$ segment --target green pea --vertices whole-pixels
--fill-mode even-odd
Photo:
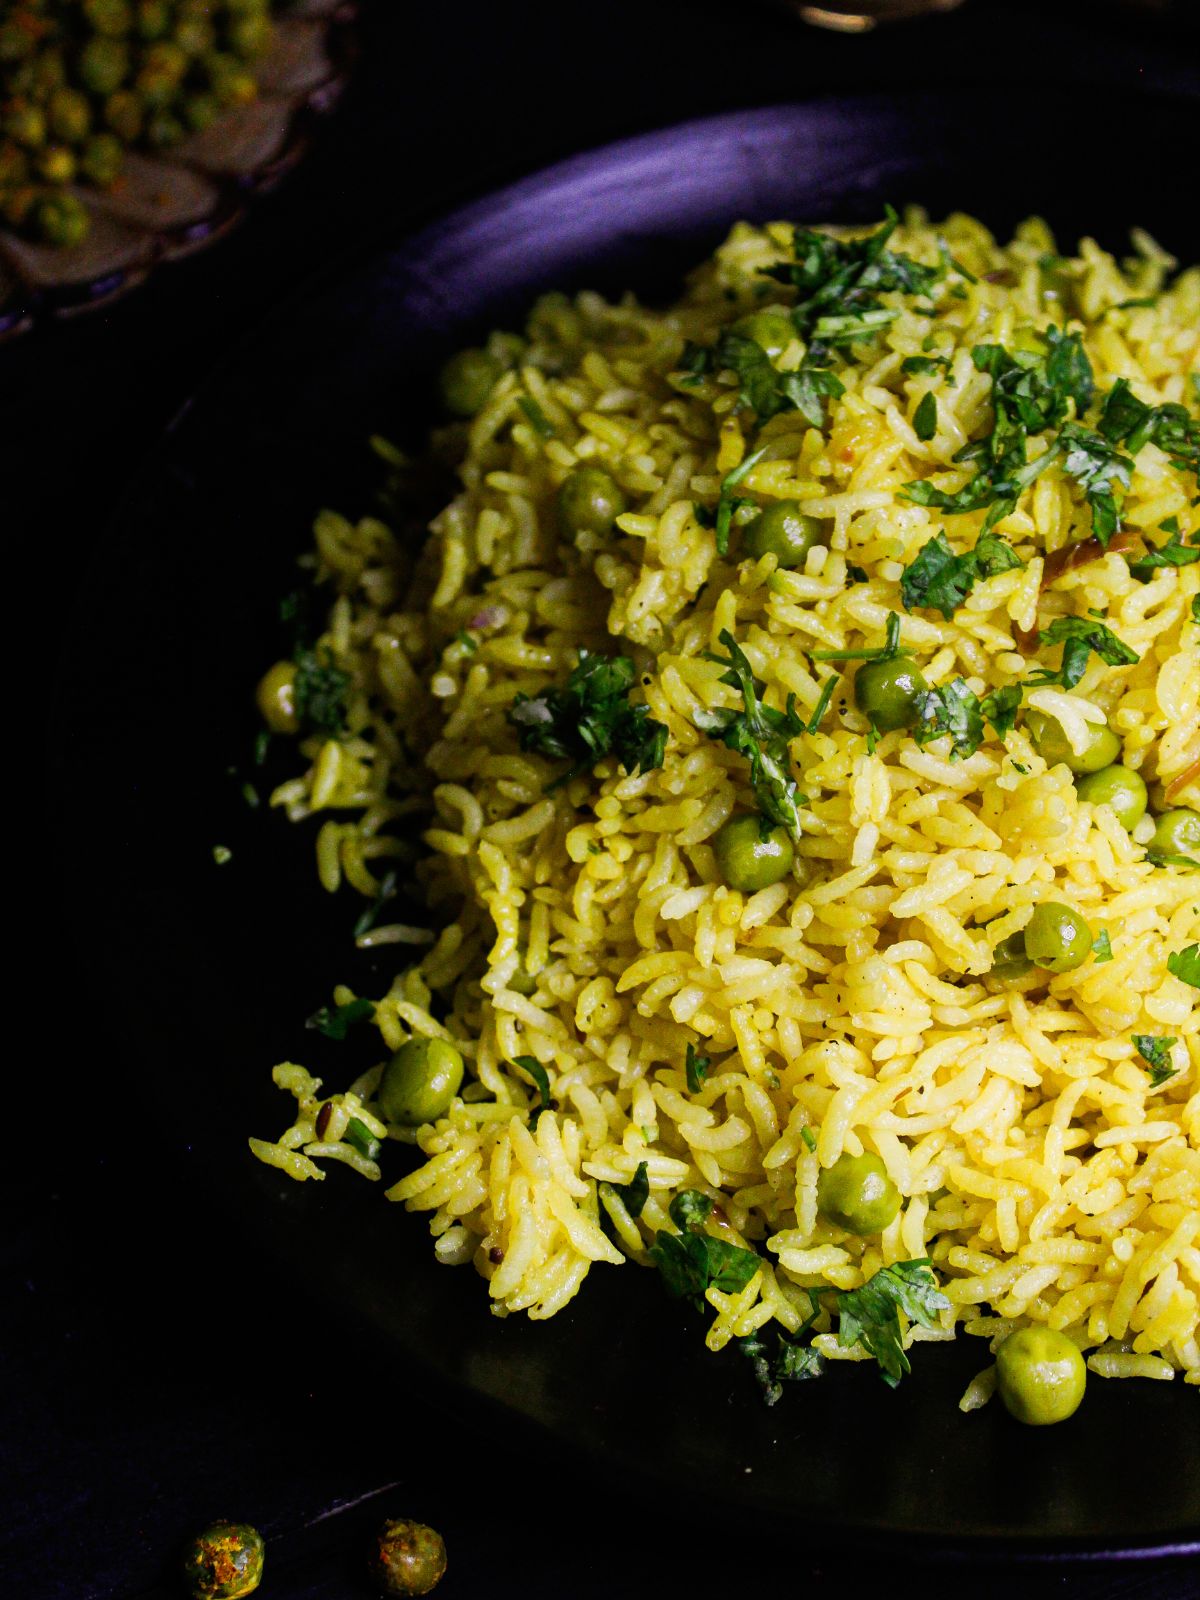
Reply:
[[[132,90],[119,89],[108,96],[104,108],[104,119],[107,125],[117,136],[128,144],[134,143],[141,135],[144,117],[141,101]]]
[[[453,1045],[442,1039],[414,1037],[401,1046],[386,1065],[378,1089],[378,1099],[387,1120],[411,1127],[431,1122],[445,1114],[461,1085],[464,1069],[463,1057]]]
[[[868,1151],[857,1157],[845,1152],[830,1167],[822,1170],[818,1179],[817,1192],[818,1211],[828,1220],[848,1231],[861,1236],[879,1233],[895,1219],[901,1204],[900,1194],[879,1156]]]
[[[439,390],[444,407],[454,415],[464,418],[472,417],[481,410],[503,371],[501,362],[482,348],[468,348],[457,353],[443,366],[439,378]]]
[[[1070,907],[1058,902],[1042,902],[1035,907],[1032,917],[1024,930],[1024,946],[1027,957],[1041,968],[1058,973],[1076,969],[1088,958],[1094,937],[1083,917]]]
[[[91,110],[87,97],[79,91],[67,88],[60,88],[54,92],[49,103],[49,124],[55,137],[67,143],[76,144],[82,141],[89,131],[91,120]]]
[[[446,1570],[447,1560],[445,1544],[440,1534],[431,1527],[408,1519],[388,1519],[379,1531],[369,1561],[369,1575],[378,1591],[386,1597],[425,1596],[439,1583]]]
[[[1051,1328],[1030,1326],[1008,1335],[996,1352],[997,1387],[1004,1406],[1015,1419],[1030,1425],[1041,1426],[1063,1421],[1075,1412],[1083,1399],[1086,1385],[1087,1369],[1079,1348],[1064,1334]]]
[[[97,96],[108,96],[119,88],[129,72],[129,51],[120,40],[95,35],[84,45],[78,60],[79,75],[85,87]]]
[[[263,675],[256,689],[256,702],[260,712],[271,731],[282,734],[297,734],[300,726],[295,703],[296,666],[290,661],[282,660],[277,662]]]
[[[792,870],[794,859],[793,842],[784,828],[767,824],[759,814],[741,814],[726,820],[713,839],[713,848],[721,875],[728,887],[745,892],[756,892],[780,881]]]
[[[81,159],[82,171],[89,181],[102,188],[110,186],[120,174],[124,159],[124,149],[119,139],[111,133],[98,133],[89,138],[83,148]]]
[[[81,243],[87,235],[90,224],[88,214],[82,203],[70,194],[55,194],[44,197],[38,205],[36,215],[38,229],[44,241],[58,248],[71,248]]]
[[[46,182],[55,185],[66,185],[73,181],[76,169],[76,159],[73,152],[64,145],[47,145],[38,155],[36,164],[38,172]]]
[[[558,511],[563,530],[569,537],[584,531],[601,537],[611,533],[617,517],[625,511],[627,503],[622,489],[609,472],[597,466],[587,465],[576,468],[568,474],[558,492]]]
[[[249,1525],[224,1521],[211,1524],[191,1541],[184,1554],[183,1575],[193,1600],[243,1600],[258,1589],[262,1578],[265,1554],[265,1546],[261,1534]]]
[[[1195,857],[1200,855],[1200,813],[1187,808],[1177,808],[1157,816],[1154,833],[1147,847],[1152,853]]]
[[[785,311],[763,309],[743,317],[731,325],[730,331],[757,344],[773,360],[779,357],[796,336],[796,330],[791,318]]]
[[[767,554],[774,554],[781,568],[795,568],[803,565],[809,551],[822,542],[825,530],[820,520],[802,512],[796,501],[784,500],[770,505],[745,526],[742,536],[745,553],[757,559]]]
[[[854,696],[857,707],[879,731],[890,731],[911,726],[916,721],[918,697],[927,691],[927,683],[908,656],[898,655],[891,658],[867,662],[857,672],[854,684]]]
[[[1065,764],[1074,773],[1093,773],[1113,764],[1121,753],[1121,741],[1106,724],[1088,724],[1088,741],[1083,753],[1077,753],[1070,744],[1060,723],[1053,717],[1035,710],[1026,712],[1025,723],[1036,750],[1049,765]]]
[[[1020,931],[1003,940],[994,948],[992,974],[1002,981],[1022,976],[1031,969],[1032,964],[1026,955],[1024,933]]]
[[[1145,813],[1147,806],[1147,789],[1144,781],[1138,773],[1120,764],[1115,764],[1083,776],[1077,784],[1077,793],[1080,800],[1096,805],[1108,805],[1124,828],[1129,832]]]

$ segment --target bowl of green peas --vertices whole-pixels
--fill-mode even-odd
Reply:
[[[249,197],[287,169],[303,152],[314,116],[334,104],[352,61],[353,0],[14,0],[0,11],[0,337],[29,326],[39,312],[55,314],[102,302],[142,281],[152,267],[218,236],[244,209]]]

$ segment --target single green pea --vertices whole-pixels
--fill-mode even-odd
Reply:
[[[831,1166],[820,1171],[817,1187],[817,1208],[824,1217],[847,1231],[863,1236],[879,1233],[895,1219],[901,1204],[900,1194],[879,1156],[868,1151],[857,1157],[844,1152]]]
[[[786,830],[779,826],[768,826],[759,814],[741,814],[726,820],[713,839],[713,848],[721,876],[730,888],[753,893],[779,882],[791,872],[794,861],[793,843]]]
[[[742,533],[743,547],[747,555],[757,559],[767,554],[774,554],[781,568],[795,568],[803,565],[809,551],[825,538],[825,526],[819,519],[801,512],[797,501],[785,500],[770,505],[745,526]]]
[[[147,42],[153,42],[164,37],[170,27],[171,17],[171,6],[168,0],[139,0],[136,21],[136,28],[140,37]]]
[[[866,662],[856,673],[854,684],[855,704],[877,730],[885,732],[912,726],[916,720],[918,697],[928,689],[924,677],[907,656],[898,655],[890,658]]]
[[[992,974],[1002,981],[1023,976],[1033,965],[1026,955],[1024,933],[1020,931],[1009,936],[998,944],[993,952]]]
[[[757,344],[771,360],[777,359],[796,336],[796,330],[791,318],[785,311],[767,308],[747,315],[732,324],[730,331]]]
[[[1200,856],[1200,813],[1187,808],[1177,808],[1161,814],[1156,818],[1155,829],[1147,848],[1153,853],[1167,855]]]
[[[1025,722],[1035,749],[1049,765],[1065,764],[1073,773],[1092,773],[1114,764],[1121,753],[1121,744],[1117,735],[1105,724],[1088,724],[1088,741],[1083,753],[1077,753],[1069,742],[1061,725],[1055,718],[1034,709],[1026,713]]]
[[[90,223],[88,214],[82,203],[72,195],[63,193],[45,196],[37,205],[36,216],[38,230],[45,242],[58,248],[71,248],[80,244],[88,234]]]
[[[425,1596],[439,1583],[446,1570],[447,1560],[445,1544],[440,1534],[429,1526],[407,1519],[388,1519],[378,1533],[368,1564],[369,1576],[379,1592],[386,1597]]]
[[[1093,936],[1086,922],[1078,912],[1061,903],[1046,901],[1037,905],[1029,922],[1024,929],[1024,946],[1027,957],[1041,968],[1058,973],[1072,970],[1082,965],[1091,951]]]
[[[130,32],[133,22],[133,13],[127,0],[83,0],[84,15],[97,34],[119,39]]]
[[[616,520],[627,508],[626,498],[620,486],[608,471],[598,466],[584,465],[571,471],[560,486],[557,503],[561,527],[568,538],[584,532],[600,536],[611,534]]]
[[[414,1037],[401,1046],[386,1065],[377,1091],[378,1099],[387,1120],[411,1127],[431,1122],[445,1114],[461,1085],[464,1069],[463,1057],[453,1045],[440,1038]]]
[[[1008,1335],[996,1352],[997,1387],[1004,1406],[1015,1419],[1030,1425],[1049,1425],[1069,1418],[1080,1406],[1086,1387],[1087,1369],[1079,1349],[1065,1334],[1049,1328],[1029,1326]]]
[[[45,146],[38,154],[36,164],[38,172],[47,183],[55,185],[65,185],[71,183],[75,175],[76,167],[76,159],[74,154],[67,146],[59,144]]]
[[[242,1600],[257,1590],[262,1580],[265,1555],[265,1546],[261,1534],[252,1526],[221,1520],[206,1528],[191,1541],[184,1554],[183,1575],[193,1600]]]
[[[296,734],[300,727],[295,701],[296,665],[291,661],[279,660],[261,677],[256,690],[256,702],[261,715],[271,731],[281,734]]]
[[[107,97],[104,108],[104,120],[113,133],[128,145],[137,141],[142,132],[144,117],[141,101],[132,90],[118,89]]]
[[[6,108],[3,119],[3,128],[6,135],[29,150],[36,150],[45,143],[47,136],[47,122],[45,113],[40,106],[30,103],[24,103]]]
[[[1115,764],[1082,776],[1077,785],[1077,794],[1080,800],[1096,805],[1108,805],[1124,828],[1129,832],[1145,813],[1147,806],[1147,787],[1140,774],[1120,764]]]
[[[503,370],[501,362],[494,356],[479,348],[468,348],[457,353],[443,366],[439,378],[439,390],[444,407],[454,415],[464,418],[472,417],[481,410]]]
[[[51,131],[57,139],[70,144],[77,144],[87,136],[91,122],[91,109],[87,97],[79,91],[63,87],[54,92],[49,103],[49,123]]]
[[[81,169],[90,182],[102,188],[110,186],[120,174],[124,159],[124,149],[119,139],[112,133],[98,133],[90,137],[84,145],[81,157]]]
[[[78,72],[85,88],[98,96],[108,96],[119,88],[128,74],[130,62],[128,49],[121,40],[94,35],[84,46],[78,58]]]

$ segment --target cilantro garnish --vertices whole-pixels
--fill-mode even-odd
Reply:
[[[930,390],[919,403],[913,417],[913,428],[919,440],[926,442],[934,437],[938,427],[938,413],[936,399]]]
[[[661,767],[667,739],[667,727],[651,719],[645,705],[630,706],[627,696],[637,677],[634,663],[625,656],[606,658],[583,651],[564,688],[552,687],[535,697],[517,693],[507,718],[518,729],[521,748],[572,762],[569,770],[547,787],[551,789],[588,770],[607,754],[614,754],[629,774]]]
[[[892,206],[885,206],[885,221],[872,235],[848,241],[811,229],[795,228],[792,239],[793,260],[765,269],[768,276],[794,287],[800,297],[791,314],[799,335],[852,340],[872,335],[897,314],[889,311],[881,318],[880,294],[895,291],[926,295],[944,274],[944,266],[925,266],[908,255],[888,250],[887,245],[900,220]],[[822,321],[834,331],[823,334],[818,330]]]
[[[384,906],[396,896],[398,877],[396,871],[392,870],[385,875],[375,898],[360,914],[353,927],[354,937],[359,938],[366,934],[375,924]]]
[[[1110,937],[1107,930],[1101,930],[1093,942],[1092,947],[1093,958],[1096,964],[1107,962],[1113,959]]]
[[[1119,515],[1114,489],[1128,490],[1133,461],[1117,451],[1109,440],[1096,431],[1073,423],[1066,423],[1058,435],[1058,448],[1065,450],[1062,469],[1078,481],[1092,510],[1092,532],[1105,549],[1118,527]]]
[[[691,1300],[698,1309],[703,1307],[704,1291],[712,1285],[730,1294],[743,1289],[758,1269],[760,1259],[755,1252],[713,1237],[703,1231],[704,1223],[713,1207],[713,1199],[697,1190],[685,1190],[676,1195],[669,1206],[670,1216],[679,1231],[674,1234],[660,1228],[648,1253],[661,1274],[665,1288],[675,1297]]]
[[[891,612],[888,616],[885,632],[885,644],[880,647],[865,647],[857,650],[843,651],[817,651],[811,652],[814,661],[844,662],[853,660],[872,661],[890,660],[899,654],[907,654],[899,647],[900,621],[898,614]]]
[[[335,1008],[323,1007],[306,1019],[305,1028],[317,1030],[326,1037],[339,1042],[344,1041],[351,1026],[374,1015],[374,1006],[371,1001],[361,998]]]
[[[1175,1037],[1162,1036],[1132,1035],[1132,1041],[1138,1053],[1147,1064],[1152,1087],[1157,1087],[1176,1074],[1177,1069],[1171,1064],[1171,1051],[1176,1041]]]
[[[649,1195],[648,1164],[643,1160],[638,1165],[633,1178],[628,1184],[615,1184],[611,1186],[620,1197],[629,1216],[635,1220],[641,1215]]]
[[[948,371],[950,364],[949,358],[944,356],[915,355],[906,358],[901,364],[901,371],[907,375],[922,375],[933,374],[939,371]]]
[[[955,678],[945,685],[919,694],[916,705],[918,719],[913,730],[916,741],[923,745],[946,734],[952,737],[950,759],[957,760],[973,754],[983,740],[983,724],[985,719],[992,724],[997,736],[1001,738],[1013,728],[1021,699],[1021,687],[1012,684],[998,689],[979,700],[962,678]]]
[[[1152,441],[1168,455],[1178,470],[1200,471],[1200,420],[1193,419],[1183,406],[1175,402],[1151,406],[1140,400],[1133,394],[1126,379],[1120,378],[1107,394],[1097,426],[1098,431],[1111,443],[1123,443],[1133,456],[1148,442]]]
[[[1168,530],[1170,536],[1165,546],[1149,547],[1146,553],[1137,557],[1125,555],[1132,574],[1141,581],[1147,581],[1155,570],[1167,567],[1183,567],[1200,561],[1200,546],[1184,544],[1178,534],[1178,525],[1175,521],[1175,527]]]
[[[839,1345],[845,1348],[858,1344],[879,1363],[884,1380],[893,1388],[912,1369],[903,1345],[898,1312],[927,1328],[937,1327],[936,1313],[951,1304],[939,1288],[928,1258],[899,1262],[879,1270],[862,1287],[852,1291],[837,1291]]]
[[[551,1109],[551,1101],[548,1076],[544,1067],[531,1055],[519,1055],[513,1058],[512,1064],[527,1073],[535,1082],[539,1095],[539,1101],[531,1111],[529,1119],[530,1126],[535,1129],[542,1113]]]
[[[944,533],[939,531],[923,547],[901,576],[901,597],[906,610],[912,610],[916,606],[940,610],[948,620],[970,594],[977,581],[1024,565],[1004,539],[988,531],[983,532],[972,549],[958,556],[954,553]]]
[[[812,716],[808,722],[806,731],[810,734],[816,733],[832,699],[833,694],[839,681],[838,677],[835,673],[827,679],[823,686]]]
[[[800,833],[799,807],[808,803],[790,774],[788,741],[805,731],[805,723],[795,710],[795,695],[788,695],[787,710],[782,712],[761,705],[750,664],[727,628],[718,635],[728,654],[711,658],[731,666],[719,681],[740,690],[745,710],[739,713],[727,708],[703,709],[696,714],[696,725],[702,731],[722,740],[728,748],[745,756],[750,763],[751,783],[763,817],[784,826],[794,839]]]
[[[378,1139],[361,1119],[351,1117],[347,1122],[343,1138],[368,1160],[377,1161],[383,1147],[382,1141]]]
[[[1193,944],[1168,955],[1167,968],[1170,973],[1191,986],[1200,989],[1200,944]]]
[[[294,686],[294,702],[298,721],[309,731],[332,737],[344,731],[347,713],[346,699],[351,680],[349,675],[333,665],[332,653],[325,651],[320,658],[312,649],[301,649],[295,655],[296,674]]]
[[[748,456],[722,480],[715,522],[716,549],[722,557],[729,552],[729,536],[733,515],[738,509],[756,505],[753,500],[733,496],[733,491],[744,479],[765,454],[765,447]]]
[[[753,411],[760,424],[787,410],[797,410],[813,427],[822,428],[825,418],[824,403],[827,398],[838,398],[845,392],[843,384],[828,368],[830,358],[827,350],[819,345],[811,346],[798,370],[780,372],[760,345],[742,335],[726,330],[717,342],[713,359],[717,369],[733,371],[739,380],[739,400]]]
[[[517,404],[538,435],[543,438],[551,438],[555,436],[555,428],[546,417],[540,406],[532,398],[525,396],[518,397]]]
[[[694,1045],[689,1042],[686,1049],[685,1068],[687,1085],[690,1092],[694,1094],[701,1091],[703,1079],[708,1072],[711,1065],[711,1058],[697,1053]]]
[[[1141,658],[1103,623],[1079,617],[1065,617],[1057,619],[1038,636],[1043,645],[1063,643],[1063,652],[1059,669],[1055,671],[1043,668],[1030,675],[1030,682],[1039,684],[1057,683],[1068,689],[1074,687],[1081,679],[1087,667],[1090,654],[1094,652],[1109,666],[1124,666],[1136,664]]]
[[[780,1334],[773,1355],[766,1339],[759,1332],[736,1339],[737,1347],[751,1363],[766,1404],[772,1407],[781,1398],[783,1381],[799,1381],[820,1377],[824,1371],[824,1363],[818,1351],[812,1345],[802,1345]]]

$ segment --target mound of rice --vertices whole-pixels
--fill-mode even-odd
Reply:
[[[960,676],[979,697],[1059,658],[1028,639],[1058,616],[1098,614],[1140,659],[1114,668],[1094,654],[1074,690],[1027,688],[1024,703],[1057,715],[1073,744],[1106,717],[1159,810],[1200,803],[1200,564],[1165,566],[1139,581],[1120,546],[1058,571],[1047,559],[1093,531],[1080,482],[1052,464],[995,526],[1023,563],[979,581],[951,618],[900,603],[900,575],[940,529],[958,552],[975,543],[986,512],[949,515],[899,493],[914,478],[955,490],[975,471],[954,454],[991,425],[990,386],[970,350],[1052,325],[1081,329],[1100,397],[1122,376],[1145,402],[1196,404],[1200,346],[1200,269],[1182,273],[1143,235],[1124,266],[1089,240],[1063,259],[1043,222],[1029,220],[1003,248],[978,221],[956,214],[937,227],[911,209],[889,245],[926,263],[957,262],[933,296],[884,295],[899,316],[833,364],[843,388],[821,429],[790,409],[757,428],[730,373],[681,374],[681,357],[763,302],[762,268],[789,255],[791,227],[738,225],[670,310],[552,294],[533,308],[523,348],[476,417],[435,439],[462,482],[415,551],[376,519],[317,518],[314,576],[334,593],[319,647],[351,680],[346,731],[299,742],[308,768],[272,796],[297,822],[314,816],[320,881],[376,897],[388,868],[416,877],[431,926],[375,925],[358,943],[397,946],[397,977],[373,1011],[386,1053],[416,1033],[454,1040],[468,1075],[447,1116],[415,1131],[385,1124],[372,1096],[382,1065],[331,1097],[302,1066],[278,1066],[275,1080],[298,1099],[297,1119],[278,1142],[250,1141],[256,1155],[298,1178],[318,1178],[328,1157],[378,1180],[380,1168],[343,1137],[349,1119],[419,1147],[426,1160],[385,1192],[429,1218],[438,1260],[478,1270],[497,1313],[550,1317],[573,1298],[593,1265],[640,1264],[681,1188],[712,1196],[711,1234],[759,1252],[759,1268],[739,1293],[707,1289],[711,1349],[774,1323],[794,1334],[809,1313],[808,1286],[852,1289],[895,1261],[929,1257],[951,1307],[916,1339],[952,1338],[958,1325],[993,1342],[1030,1322],[1066,1331],[1099,1374],[1200,1381],[1200,1039],[1195,990],[1167,962],[1200,935],[1200,876],[1147,858],[1150,817],[1128,834],[1108,808],[1081,802],[1068,768],[1042,760],[1022,723],[963,758],[901,730],[873,739],[849,692],[853,669],[814,663],[811,652],[879,646],[891,611],[931,688]],[[806,798],[792,875],[752,895],[722,882],[711,841],[731,813],[756,809],[746,759],[696,727],[702,709],[739,704],[713,658],[722,629],[735,636],[772,706],[812,715],[831,669],[843,677],[820,727],[790,740],[793,775]],[[555,788],[565,764],[521,749],[508,709],[566,680],[582,651],[629,655],[639,669],[634,699],[670,731],[662,767],[630,775],[611,757]],[[764,558],[718,555],[711,521],[724,476],[765,446],[736,492],[760,507],[785,497],[826,522],[829,538],[791,572]],[[1047,899],[1069,903],[1111,941],[1111,959],[998,981],[992,952]],[[881,1235],[851,1236],[817,1213],[817,1175],[844,1151],[878,1153],[904,1200]],[[1120,520],[1141,535],[1174,518],[1183,543],[1200,532],[1196,479],[1152,442],[1138,450]],[[579,463],[603,465],[629,503],[612,536],[564,538],[555,509],[558,486]],[[604,1184],[628,1184],[645,1162],[650,1196],[636,1221]],[[1132,1036],[1167,1036],[1171,1075],[1156,1083]],[[545,1068],[553,1109],[529,1123],[537,1092],[518,1054]],[[815,1342],[827,1357],[861,1360],[862,1348],[841,1349],[824,1312]],[[936,397],[936,432],[920,439],[913,415],[926,394]],[[713,1063],[695,1089],[684,1071],[689,1043]],[[905,373],[903,360],[931,350],[945,362]]]

